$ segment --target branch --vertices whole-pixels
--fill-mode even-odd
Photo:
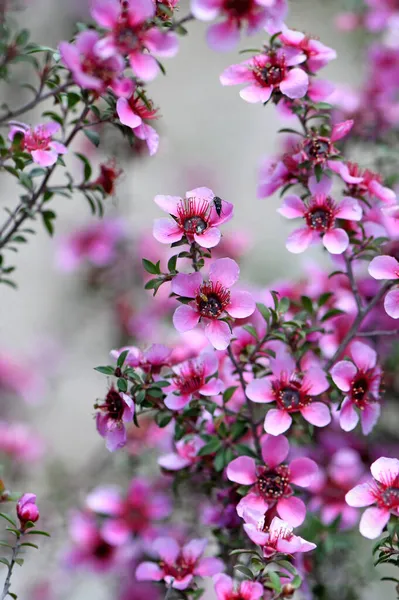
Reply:
[[[13,571],[16,561],[20,547],[21,541],[24,533],[20,530],[20,534],[16,541],[8,568],[7,575],[4,584],[2,594],[0,600],[5,600],[9,593],[11,585],[11,579]]]
[[[352,264],[351,258],[345,255],[344,258],[347,270],[347,274],[354,297],[359,311],[362,311],[363,306],[361,298],[355,278],[353,273]]]
[[[40,103],[64,91],[69,87],[73,85],[73,82],[69,81],[64,84],[58,87],[53,89],[46,93],[41,95],[40,93],[41,89],[39,89],[38,94],[29,102],[20,108],[13,111],[8,110],[7,112],[0,116],[0,124],[4,123],[8,121],[13,120],[20,115],[36,107]]]
[[[359,337],[367,337],[388,336],[392,336],[399,335],[399,329],[394,329],[396,330],[377,330],[364,332],[360,332],[356,335]]]

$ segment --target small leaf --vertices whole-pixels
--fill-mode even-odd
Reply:
[[[253,579],[253,574],[251,570],[247,567],[245,565],[239,564],[234,566],[234,569],[239,572],[243,574],[251,580]]]
[[[17,527],[16,523],[11,517],[4,513],[0,512],[0,517],[4,518],[6,520],[16,528]]]
[[[53,221],[56,217],[56,214],[52,211],[50,210],[46,210],[41,212],[42,220],[43,218],[43,223],[50,236],[52,236],[54,232],[54,228]]]
[[[228,388],[227,388],[223,394],[223,402],[226,403],[231,399],[238,387],[239,386],[232,386]]]
[[[118,390],[123,393],[126,393],[128,389],[128,385],[127,381],[123,378],[119,378],[117,381]]]
[[[27,534],[31,535],[35,534],[38,535],[42,535],[47,537],[51,537],[49,533],[44,531],[38,530],[35,529],[35,530],[28,531]]]
[[[32,547],[36,549],[40,549],[39,548],[36,544],[29,542],[25,542],[20,545],[21,547],[24,546]]]
[[[160,261],[159,261],[155,264],[148,260],[143,258],[142,263],[144,268],[148,273],[157,275],[161,274],[160,267]]]
[[[15,561],[19,566],[23,566],[24,562],[24,559],[22,558],[16,558]]]
[[[169,272],[174,272],[176,269],[177,259],[177,255],[174,255],[169,259],[167,267]]]
[[[270,320],[271,316],[271,314],[269,308],[264,305],[265,304],[257,303],[257,308],[267,323]]]
[[[221,440],[217,437],[213,437],[208,443],[199,450],[198,455],[199,456],[205,456],[210,454],[214,454],[216,452],[221,448],[222,444]]]
[[[279,576],[273,571],[268,571],[268,576],[270,580],[266,585],[272,589],[274,589],[277,593],[281,593],[282,587],[281,582]]]
[[[95,131],[90,129],[83,129],[83,132],[92,144],[96,147],[98,147],[100,143],[100,138],[99,134]]]
[[[122,351],[117,360],[117,366],[121,369],[129,353],[129,350],[125,350],[123,351]]]
[[[10,563],[9,562],[6,558],[2,557],[0,557],[0,563],[2,563],[6,565],[8,567],[10,567]]]
[[[110,366],[100,366],[93,369],[105,375],[114,375],[114,368]]]

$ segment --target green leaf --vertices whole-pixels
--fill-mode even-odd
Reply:
[[[324,322],[334,317],[339,315],[344,314],[344,311],[337,309],[331,309],[321,318],[321,322]]]
[[[222,443],[220,439],[216,437],[213,437],[208,443],[199,450],[198,455],[199,456],[205,456],[210,454],[214,454],[216,452],[222,447]]]
[[[56,217],[56,214],[52,211],[50,210],[46,210],[41,212],[42,220],[43,218],[43,223],[50,236],[52,236],[54,232],[54,228],[53,221]]]
[[[92,174],[92,168],[90,163],[86,156],[80,153],[76,152],[75,151],[75,155],[82,161],[84,168],[84,180],[85,182],[89,180]]]
[[[296,574],[290,583],[296,589],[297,589],[301,586],[302,582],[302,579],[299,574]]]
[[[290,302],[289,298],[285,297],[284,297],[279,301],[278,310],[281,314],[282,314],[286,313],[288,310],[290,306]]]
[[[235,392],[238,388],[238,386],[231,386],[224,391],[223,396],[223,402],[226,403],[231,399]]]
[[[90,129],[83,129],[83,132],[92,144],[96,147],[98,147],[100,143],[100,138],[99,134],[95,131]]]
[[[242,327],[245,330],[257,340],[258,339],[258,335],[256,329],[251,325],[246,325]]]
[[[129,353],[129,350],[126,350],[122,351],[117,360],[117,367],[122,368],[127,357]]]
[[[49,533],[45,531],[35,529],[27,532],[26,533],[30,535],[37,534],[35,535],[40,535],[48,537],[51,537]]]
[[[114,375],[114,368],[110,366],[100,366],[93,369],[105,375]]]
[[[177,258],[178,258],[176,254],[169,259],[167,267],[169,272],[173,272],[176,270]]]
[[[121,392],[126,393],[128,389],[128,385],[127,381],[123,378],[119,378],[117,381],[118,390]]]
[[[10,567],[10,563],[9,562],[6,558],[2,557],[0,557],[0,563],[2,563],[8,567]]]
[[[11,524],[13,525],[13,527],[17,528],[16,522],[8,515],[2,512],[0,512],[0,517],[4,518],[6,520]]]
[[[159,261],[155,264],[148,260],[143,258],[142,261],[143,266],[146,271],[151,274],[159,275],[161,274],[160,267],[160,261]]]
[[[305,296],[301,296],[301,302],[303,307],[308,313],[312,314],[313,312],[313,305],[312,301],[309,297]]]
[[[267,323],[270,320],[271,316],[270,309],[263,304],[261,303],[257,303],[257,308]]]
[[[238,564],[234,566],[234,568],[235,570],[243,574],[251,580],[253,580],[253,574],[251,570],[246,566],[241,564]]]
[[[22,558],[16,558],[15,561],[19,566],[23,566],[24,562],[24,559]]]
[[[3,547],[7,547],[13,549],[13,546],[8,543],[4,541],[1,541],[0,539],[0,546]]]
[[[36,544],[29,542],[25,542],[20,545],[21,547],[23,546],[32,547],[36,549],[40,549],[39,548]]]
[[[25,46],[27,43],[29,39],[30,35],[29,31],[26,29],[22,29],[18,34],[15,40],[16,45],[19,46]]]
[[[156,422],[159,427],[162,428],[166,427],[169,424],[173,417],[173,414],[170,412],[160,412],[156,414],[155,419]]]
[[[274,571],[270,571],[269,570],[268,575],[270,581],[265,584],[272,589],[274,589],[277,593],[281,593],[282,587],[281,582],[279,576]]]

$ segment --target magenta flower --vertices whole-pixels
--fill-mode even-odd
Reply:
[[[264,520],[261,516],[257,521],[258,514],[254,513],[251,522],[246,523],[244,526],[245,531],[252,541],[262,547],[265,558],[271,558],[277,553],[287,554],[302,553],[310,551],[316,548],[315,544],[293,534],[293,528],[286,522],[275,516],[269,525],[264,532]]]
[[[264,426],[266,432],[276,436],[288,430],[292,422],[291,413],[300,412],[303,418],[310,423],[318,427],[324,427],[330,423],[331,417],[328,406],[324,403],[315,401],[314,398],[327,390],[329,386],[324,370],[316,366],[311,366],[302,374],[297,370],[295,362],[292,357],[287,354],[282,354],[275,359],[271,359],[272,376],[261,379],[256,379],[250,382],[247,387],[247,395],[253,402],[264,403],[276,402],[278,408],[269,410],[266,415]]]
[[[348,185],[348,192],[353,197],[368,197],[371,199],[376,198],[389,206],[395,204],[396,200],[396,193],[391,189],[382,185],[382,176],[367,169],[362,170],[357,163],[350,162],[336,161],[339,164],[335,170]]]
[[[25,152],[31,154],[33,162],[43,167],[48,167],[55,164],[59,155],[65,154],[68,151],[65,145],[52,139],[54,134],[60,131],[61,127],[58,123],[52,122],[45,124],[41,124],[32,129],[28,125],[21,123],[13,123],[8,138],[13,141],[16,134],[24,135],[20,141],[20,149]]]
[[[24,493],[18,501],[16,507],[17,516],[20,521],[21,526],[22,530],[28,522],[36,522],[39,518],[39,510],[36,504],[36,495],[31,493]]]
[[[204,439],[197,435],[191,435],[193,436],[188,436],[176,442],[176,451],[160,457],[158,460],[158,464],[164,469],[168,471],[176,471],[195,464],[201,459],[198,455],[199,450],[205,445]]]
[[[132,399],[126,394],[119,392],[112,386],[108,392],[103,404],[96,404],[95,407],[98,411],[96,415],[96,419],[97,429],[101,436],[106,439],[106,446],[108,450],[112,452],[126,444],[126,431],[124,423],[133,421],[134,412],[134,404]]]
[[[385,526],[388,522],[391,514],[399,517],[399,460],[395,458],[389,458],[381,457],[374,462],[370,468],[374,481],[363,483],[355,487],[347,493],[345,498],[349,506],[358,507],[370,506],[376,503],[375,507],[368,508],[361,517],[359,530],[362,535],[370,539],[377,538],[382,532]]]
[[[242,581],[236,587],[234,584],[234,580],[230,577],[224,574],[219,574],[214,577],[215,589],[217,600],[259,600],[263,598],[264,594],[264,587],[260,582],[246,581]]]
[[[278,92],[292,99],[297,98],[302,98],[307,92],[309,81],[308,75],[301,68],[295,67],[306,59],[305,55],[294,49],[285,47],[274,50],[270,50],[266,53],[257,55],[239,64],[232,65],[225,70],[220,77],[221,85],[249,84],[240,91],[240,96],[249,103],[268,102],[273,92]]]
[[[339,416],[341,428],[345,431],[350,431],[355,428],[359,420],[359,410],[363,434],[369,434],[378,420],[380,413],[380,406],[379,402],[382,371],[377,364],[377,353],[366,344],[359,342],[352,342],[350,350],[352,361],[344,360],[335,364],[331,370],[332,378],[337,387],[346,394],[341,407]]]
[[[225,350],[230,342],[232,336],[230,326],[223,319],[228,315],[234,318],[245,318],[251,315],[255,310],[256,306],[251,294],[245,291],[231,291],[230,288],[237,282],[239,275],[239,268],[236,262],[228,257],[216,260],[211,266],[209,273],[209,281],[204,282],[201,274],[197,272],[188,275],[180,273],[172,279],[172,291],[180,297],[193,298],[193,302],[178,307],[173,316],[173,322],[176,329],[180,332],[188,331],[194,328],[200,320],[205,322],[205,335],[214,347],[219,350]]]
[[[118,99],[116,107],[118,116],[122,124],[130,127],[137,138],[146,142],[151,157],[157,152],[159,144],[159,136],[155,129],[146,122],[157,118],[157,110],[147,106],[139,97],[134,97],[132,94],[129,99],[123,97]]]
[[[399,280],[399,262],[392,256],[384,255],[373,258],[368,268],[369,273],[374,279],[381,280]],[[384,301],[384,307],[387,314],[394,319],[399,319],[399,288],[397,287],[394,289],[387,292]]]
[[[284,26],[283,25],[282,32],[277,38],[282,41],[285,46],[295,48],[306,55],[306,64],[311,73],[315,73],[326,65],[332,60],[336,59],[337,55],[335,50],[326,46],[318,40],[312,38],[301,32],[295,30],[291,30]]]
[[[176,589],[183,590],[187,589],[192,583],[195,576],[203,577],[216,575],[224,570],[224,563],[219,559],[210,557],[208,558],[201,558],[207,545],[207,539],[193,539],[181,548],[174,538],[159,538],[152,543],[151,550],[159,556],[159,563],[144,562],[139,565],[136,571],[136,577],[138,581],[148,580],[159,581],[163,581],[168,585]]]
[[[164,400],[165,405],[172,410],[178,410],[183,408],[194,398],[198,398],[199,395],[206,396],[214,396],[220,394],[224,389],[224,384],[222,380],[218,378],[209,378],[215,374],[218,369],[218,361],[215,353],[207,353],[195,359],[189,360],[173,368],[175,374],[169,387],[164,390],[167,395]]]
[[[362,210],[357,200],[347,196],[337,205],[329,195],[332,187],[332,180],[324,175],[319,183],[313,175],[309,180],[308,186],[312,196],[305,203],[298,195],[291,195],[287,196],[278,212],[287,218],[292,219],[301,217],[305,220],[306,226],[296,230],[289,236],[286,246],[289,251],[295,253],[300,253],[307,249],[311,244],[316,242],[321,238],[325,248],[332,254],[342,254],[347,248],[349,244],[349,237],[345,230],[337,226],[337,219],[359,221],[362,216]]]
[[[154,236],[159,242],[169,244],[179,241],[185,236],[190,243],[196,242],[201,246],[207,248],[213,248],[219,243],[221,236],[218,226],[230,220],[233,215],[233,204],[222,200],[220,216],[217,212],[213,201],[215,194],[209,188],[201,187],[186,192],[185,199],[179,197],[158,195],[154,200],[157,205],[171,215],[172,219],[163,218],[155,220],[153,232]]]
[[[251,491],[237,504],[237,512],[239,516],[244,518],[247,511],[257,511],[265,514],[268,509],[275,508],[282,519],[286,520],[293,526],[297,526],[303,523],[306,513],[306,507],[302,500],[293,496],[292,484],[302,487],[308,487],[318,470],[317,464],[311,459],[304,457],[295,459],[289,464],[284,463],[289,453],[289,443],[286,437],[281,435],[276,437],[267,434],[262,441],[262,457],[265,464],[259,467],[253,458],[246,456],[239,457],[230,462],[226,469],[226,473],[229,480],[242,485],[251,485]]]
[[[191,0],[191,6],[192,12],[195,17],[202,21],[210,21],[220,16],[226,19],[221,23],[215,24],[210,26],[207,32],[207,40],[208,44],[213,50],[220,51],[227,51],[231,50],[238,44],[240,37],[240,33],[246,23],[247,34],[251,35],[262,29],[272,14],[263,6],[261,1],[251,0],[207,0]],[[267,4],[273,5],[277,3],[272,1]]]
[[[152,344],[148,349],[143,352],[138,348],[134,346],[127,347],[123,347],[117,350],[112,350],[110,354],[116,361],[122,352],[128,350],[128,353],[125,360],[125,364],[135,368],[139,368],[148,373],[159,374],[163,366],[170,366],[171,356],[171,349],[161,344]]]
[[[99,33],[93,30],[87,30],[78,34],[74,43],[69,43],[64,41],[59,44],[59,49],[62,60],[64,64],[71,72],[75,83],[82,88],[92,90],[101,94],[110,86],[117,95],[122,93],[126,94],[132,89],[133,85],[132,81],[122,76],[125,68],[125,62],[122,56],[118,54],[108,57],[104,59],[98,56],[95,51],[96,45],[100,39]]]
[[[148,51],[160,57],[173,57],[178,51],[178,41],[176,35],[172,32],[162,32],[156,27],[148,24],[148,20],[154,18],[156,10],[155,3],[151,0],[126,0],[122,3],[117,0],[94,0],[92,7],[92,16],[100,26],[110,31],[96,45],[96,54],[104,59],[120,54],[124,56],[128,56],[132,70],[137,78],[147,81],[154,79],[160,70],[158,63]]]

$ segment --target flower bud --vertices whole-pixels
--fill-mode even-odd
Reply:
[[[19,518],[22,528],[28,521],[35,522],[39,519],[39,510],[36,504],[36,494],[26,493],[18,500],[16,508],[18,518]]]

